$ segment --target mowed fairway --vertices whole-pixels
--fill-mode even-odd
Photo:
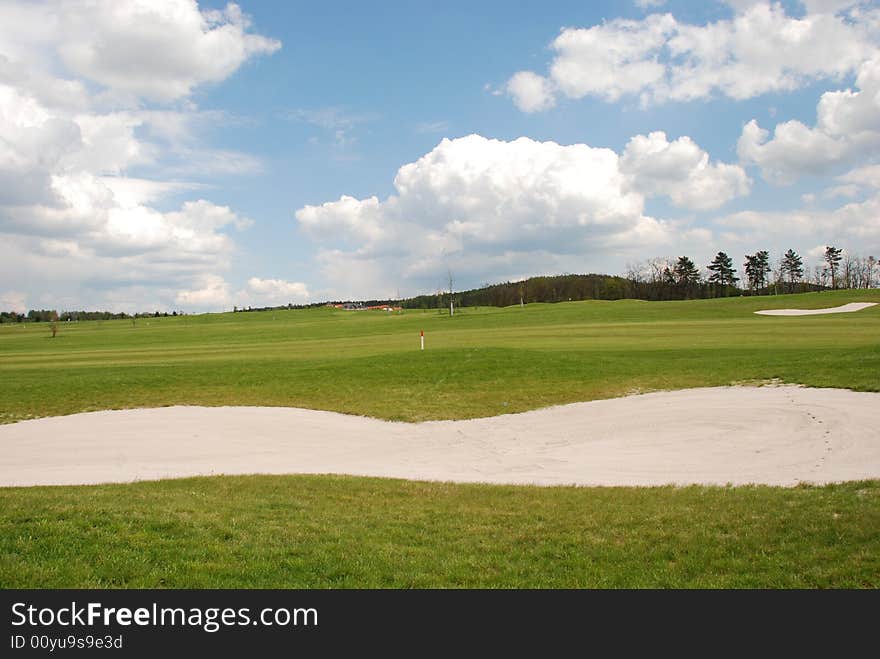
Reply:
[[[815,487],[551,488],[445,484],[328,476],[248,476],[189,479],[118,485],[0,489],[0,587],[622,587],[879,587],[880,581],[880,501],[877,481]],[[830,316],[766,317],[753,314],[758,309],[831,307],[853,302],[880,302],[880,290],[681,302],[582,302],[497,309],[466,309],[452,318],[434,311],[393,314],[322,309],[165,318],[63,324],[54,340],[45,325],[0,326],[0,412],[3,422],[92,410],[170,405],[269,405],[307,407],[410,421],[480,417],[637,392],[771,381],[880,392],[880,307]],[[418,351],[418,332],[426,333],[427,351]]]
[[[806,385],[880,392],[880,306],[849,314],[784,318],[757,316],[754,310],[785,307],[818,308],[858,301],[880,301],[880,290],[679,302],[593,301],[506,308],[464,309],[453,317],[435,312],[408,311],[398,314],[321,309],[144,319],[63,324],[54,340],[45,324],[0,326],[0,420],[6,422],[86,411],[183,404],[296,406],[407,421],[479,417],[640,392],[779,380]],[[426,331],[426,351],[419,352],[419,330]]]

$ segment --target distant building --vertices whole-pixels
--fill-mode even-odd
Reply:
[[[386,304],[370,306],[365,306],[360,303],[342,303],[340,304],[330,304],[326,305],[337,309],[358,311],[371,310],[380,310],[388,312],[400,311],[402,307]]]
[[[380,310],[388,312],[398,311],[401,310],[401,307],[396,307],[389,305],[379,305],[367,307],[367,309],[372,310]]]

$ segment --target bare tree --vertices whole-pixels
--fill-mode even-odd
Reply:
[[[843,281],[843,288],[848,289],[858,288],[857,282],[858,278],[857,259],[848,251],[846,251],[843,256],[843,263],[841,267],[841,278]]]
[[[649,272],[649,276],[651,284],[657,284],[665,281],[666,277],[665,273],[672,270],[672,259],[667,257],[655,257],[649,261],[647,265]]]
[[[448,288],[449,294],[450,312],[450,316],[454,315],[454,302],[453,298],[454,288],[454,276],[452,270],[448,268]]]
[[[814,265],[814,276],[813,281],[816,286],[820,289],[827,287],[828,273],[828,267],[820,265]]]
[[[646,266],[640,263],[627,263],[625,274],[626,279],[633,285],[637,285],[646,283],[647,277],[645,272]]]
[[[875,269],[877,266],[877,262],[874,256],[863,257],[859,256],[851,256],[847,254],[846,261],[851,261],[851,263],[845,263],[844,272],[849,271],[849,287],[857,289],[860,288],[868,289],[874,286]]]
[[[778,261],[770,263],[769,270],[770,278],[768,281],[768,295],[770,286],[772,286],[774,295],[778,295],[780,286],[783,281],[782,259],[781,261],[781,257]]]

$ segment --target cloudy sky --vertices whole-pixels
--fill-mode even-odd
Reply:
[[[0,0],[0,309],[220,310],[238,307],[435,292],[453,271],[457,289],[544,273],[625,272],[627,265],[654,257],[687,254],[703,266],[721,249],[741,263],[746,252],[794,248],[814,264],[827,243],[858,253],[880,255],[880,7],[876,1],[731,2],[429,1],[286,3],[244,0],[237,4],[189,0]]]

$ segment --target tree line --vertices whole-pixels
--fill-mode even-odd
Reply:
[[[704,275],[689,257],[682,256],[675,259],[657,258],[641,264],[628,266],[627,278],[632,284],[637,298],[656,300],[663,299],[684,299],[744,295],[760,295],[841,289],[871,288],[880,284],[880,268],[874,256],[863,257],[847,253],[835,246],[826,246],[822,261],[809,271],[802,256],[790,248],[773,263],[768,250],[760,250],[745,256],[739,273],[732,258],[720,251],[706,267],[708,275]]]
[[[690,256],[655,258],[639,264],[629,265],[624,277],[599,274],[574,274],[534,277],[521,281],[485,285],[479,288],[455,292],[448,289],[399,301],[404,308],[419,309],[448,308],[451,299],[456,306],[507,306],[526,303],[592,299],[616,300],[625,298],[651,300],[669,300],[804,292],[843,288],[871,288],[880,284],[880,268],[876,258],[852,255],[835,246],[826,246],[822,262],[809,272],[803,258],[790,248],[774,262],[766,249],[745,255],[740,270],[728,254],[720,251],[702,271]]]
[[[799,254],[790,248],[774,262],[766,249],[745,255],[739,271],[731,256],[719,251],[703,272],[689,256],[654,258],[642,263],[628,265],[624,277],[594,273],[531,277],[522,281],[487,284],[471,290],[453,291],[451,272],[449,289],[405,299],[357,301],[366,306],[391,304],[410,309],[449,308],[450,301],[456,306],[507,306],[537,302],[554,302],[591,299],[615,300],[620,299],[669,300],[804,292],[843,288],[848,289],[872,288],[880,285],[880,266],[874,256],[861,257],[834,246],[826,246],[822,261],[810,269]],[[114,313],[103,311],[66,311],[44,310],[29,310],[26,315],[7,310],[0,313],[0,323],[51,322],[74,320],[102,320],[183,315],[183,312]],[[326,302],[254,308],[234,308],[238,312],[322,307]]]
[[[0,323],[18,323],[61,322],[85,320],[111,320],[158,317],[175,317],[179,315],[185,315],[184,312],[172,311],[171,313],[158,311],[129,314],[123,312],[115,313],[107,311],[64,311],[59,314],[57,310],[45,309],[36,310],[32,309],[25,314],[12,311],[0,311]]]

